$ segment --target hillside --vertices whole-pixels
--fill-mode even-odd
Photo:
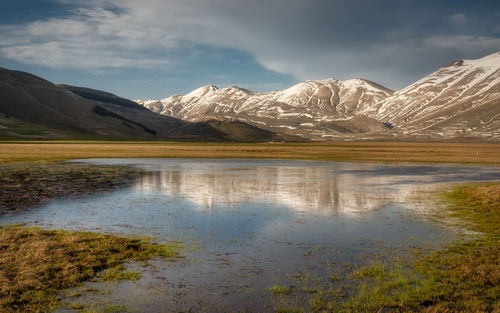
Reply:
[[[247,141],[282,140],[281,136],[268,132],[255,132],[255,127],[239,123],[233,127],[221,127],[217,124],[204,122],[194,123],[179,120],[175,118],[154,113],[138,105],[134,102],[103,91],[65,85],[55,85],[39,77],[26,73],[0,68],[0,136],[7,139],[17,138],[58,139],[83,138],[96,139],[161,139],[227,141]]]
[[[500,138],[500,51],[477,60],[461,60],[455,61],[441,68],[411,85],[397,92],[378,103],[365,113],[379,120],[389,122],[399,127],[408,135],[427,135],[437,137],[455,137],[460,136],[469,137]]]

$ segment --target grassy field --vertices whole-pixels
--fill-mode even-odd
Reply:
[[[94,142],[90,141],[64,142],[49,142],[22,142],[16,143],[8,142],[0,143],[0,163],[21,162],[51,160],[62,160],[80,158],[118,158],[129,157],[164,158],[260,158],[350,161],[384,161],[417,162],[466,163],[500,164],[500,144],[472,143],[432,143],[410,142],[349,142],[327,143],[254,143],[250,144],[232,143],[228,144],[216,143],[160,142]]]

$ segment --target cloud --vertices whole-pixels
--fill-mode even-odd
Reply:
[[[349,1],[345,0],[257,0],[251,1],[229,0],[163,0],[109,0],[75,1],[57,0],[62,3],[75,5],[75,11],[69,16],[42,20],[23,25],[0,26],[0,53],[5,57],[27,63],[59,68],[73,68],[96,71],[112,68],[174,68],[192,60],[206,57],[202,47],[206,46],[240,50],[254,56],[257,62],[266,68],[281,73],[289,74],[301,80],[331,77],[342,79],[365,77],[393,87],[401,87],[433,69],[460,57],[479,57],[500,49],[500,38],[477,33],[463,33],[451,32],[438,22],[449,8],[445,5],[439,7],[435,1],[395,0],[378,1],[364,0]],[[448,23],[458,26],[472,23],[464,13],[449,15]]]
[[[139,28],[128,14],[117,14],[109,10],[99,8],[93,9],[80,8],[69,17],[63,18],[56,18],[43,21],[36,21],[22,26],[0,26],[0,39],[2,43],[0,47],[0,52],[4,57],[30,64],[42,65],[54,68],[72,68],[96,71],[112,68],[149,68],[168,67],[172,62],[167,58],[158,56],[151,52],[158,49],[164,51],[175,51],[176,45],[175,41],[171,40],[159,29],[152,28],[146,29]]]
[[[449,21],[452,25],[460,27],[460,26],[464,26],[468,21],[466,14],[462,13],[457,13],[455,14],[454,14],[449,17]]]

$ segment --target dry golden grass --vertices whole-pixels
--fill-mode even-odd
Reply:
[[[50,231],[33,228],[0,227],[0,312],[43,312],[50,311],[58,304],[57,295],[59,290],[75,286],[84,281],[96,276],[98,272],[105,269],[118,267],[127,260],[146,260],[154,256],[173,258],[178,257],[179,244],[156,245],[137,240],[101,234],[80,232]]]
[[[410,142],[349,142],[327,143],[261,143],[249,144],[233,143],[229,144],[213,143],[150,142],[55,142],[27,143],[0,143],[0,163],[27,161],[54,160],[59,160],[81,158],[118,158],[129,157],[162,158],[264,158],[291,159],[326,160],[341,161],[345,160],[358,161],[380,161],[470,163],[500,164],[500,144],[474,143],[432,143]]]

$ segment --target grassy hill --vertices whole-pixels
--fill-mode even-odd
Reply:
[[[234,122],[208,122],[192,123],[154,113],[148,110],[132,101],[104,91],[66,85],[56,85],[32,74],[0,68],[0,138],[7,139],[124,139],[151,140],[164,139],[210,141],[261,141],[280,140],[284,138],[272,132],[262,130],[244,123]]]

